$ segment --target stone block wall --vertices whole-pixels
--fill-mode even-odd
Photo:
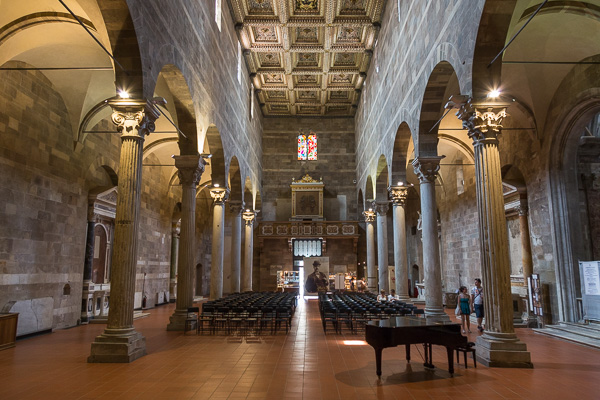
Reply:
[[[262,116],[255,99],[251,98],[250,77],[243,61],[241,83],[237,78],[238,52],[238,39],[227,2],[223,1],[221,31],[215,21],[215,1],[200,1],[192,2],[184,0],[159,1],[135,0],[128,2],[137,34],[144,71],[144,95],[152,97],[158,75],[164,66],[171,64],[177,67],[183,74],[193,101],[199,133],[199,142],[202,147],[206,130],[213,124],[219,131],[227,163],[235,155],[239,161],[243,180],[249,175],[254,186],[259,187],[262,168],[261,135],[262,127]],[[255,102],[255,114],[250,118],[251,101]]]
[[[338,196],[345,196],[347,207],[347,220],[357,220],[356,199],[356,172],[354,134],[354,120],[349,118],[293,118],[266,118],[264,122],[263,143],[263,190],[262,194],[263,210],[261,216],[261,220],[288,220],[291,216],[291,181],[299,179],[306,174],[317,180],[322,179],[324,183],[324,216],[327,220],[334,221],[340,220],[340,208]],[[301,130],[305,135],[312,131],[318,135],[318,161],[298,161],[297,156],[297,138]]]
[[[95,188],[115,186],[110,174],[117,174],[121,141],[118,133],[89,133],[84,142],[74,150],[72,128],[63,99],[43,73],[23,71],[1,71],[0,79],[0,306],[12,302],[19,304],[45,304],[36,308],[23,307],[41,320],[50,321],[50,329],[66,328],[78,324],[81,313],[82,289],[89,191]],[[154,304],[157,292],[168,291],[171,216],[163,210],[173,210],[172,205],[166,206],[169,201],[167,185],[155,167],[144,168],[142,187],[136,292],[136,307],[141,306],[142,286],[147,293],[150,306]],[[113,123],[104,119],[89,130],[96,131],[115,130]],[[49,328],[43,327],[19,327],[19,332],[25,334]],[[11,62],[4,66],[26,66],[22,63]],[[38,315],[41,311],[50,315]],[[24,322],[29,318],[23,315]]]

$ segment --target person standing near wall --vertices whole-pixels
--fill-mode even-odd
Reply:
[[[478,325],[477,328],[482,333],[484,330],[482,323],[484,317],[483,294],[483,289],[481,285],[481,279],[476,278],[474,282],[475,286],[471,289],[471,296],[472,302],[476,316]]]

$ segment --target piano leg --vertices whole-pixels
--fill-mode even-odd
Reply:
[[[432,363],[432,345],[429,343],[424,343],[423,346],[424,346],[424,350],[425,360],[424,367],[427,368],[434,369],[435,367]]]
[[[383,348],[374,348],[375,352],[376,360],[376,372],[378,377],[380,378],[382,373],[381,369],[382,359],[382,352]]]
[[[409,364],[411,360],[410,345],[410,344],[406,344],[405,347],[406,355],[406,359]]]
[[[454,366],[453,349],[449,347],[446,347],[447,351],[448,360],[449,370],[451,377],[453,377],[454,370]],[[465,361],[465,366],[466,364],[466,359]]]

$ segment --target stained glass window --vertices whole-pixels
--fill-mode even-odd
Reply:
[[[317,136],[314,134],[312,134],[308,136],[308,160],[317,160]]]
[[[300,134],[298,137],[298,160],[317,160],[317,134],[312,133],[308,135]]]
[[[298,138],[298,160],[307,160],[307,140],[306,135],[299,135]]]

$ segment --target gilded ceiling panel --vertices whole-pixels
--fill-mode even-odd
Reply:
[[[340,115],[353,116],[355,112],[373,53],[373,48],[379,28],[384,0],[229,0],[241,44],[245,50],[244,54],[263,114],[267,116],[295,115],[314,116]]]

